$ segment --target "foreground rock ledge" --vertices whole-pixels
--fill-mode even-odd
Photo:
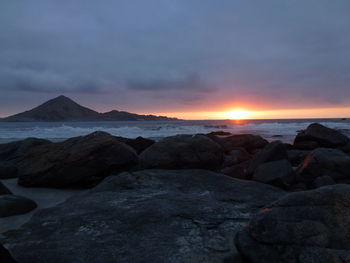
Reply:
[[[18,230],[5,233],[6,238],[2,240],[16,260],[21,263],[51,263],[134,262],[211,262],[240,262],[234,243],[235,233],[243,228],[252,214],[265,205],[276,200],[286,193],[278,188],[254,182],[237,180],[220,174],[202,170],[146,170],[132,173],[124,173],[109,177],[87,193],[72,197],[58,206],[38,211],[28,223]]]
[[[350,262],[350,185],[335,185],[333,186],[327,186],[316,190],[294,193],[288,195],[263,209],[257,214],[252,219],[247,227],[237,235],[236,242],[238,248],[248,262],[255,263],[280,263],[284,262],[291,263],[341,263]]]

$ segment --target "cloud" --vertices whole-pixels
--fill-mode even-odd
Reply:
[[[287,1],[273,0],[262,1],[228,0],[217,1],[207,0],[152,0],[148,1],[106,0],[97,2],[90,0],[39,0],[34,2],[3,0],[0,4],[0,90],[1,94],[0,103],[5,101],[37,103],[37,99],[63,93],[94,94],[109,103],[115,101],[124,106],[147,109],[158,106],[159,110],[166,110],[169,105],[205,105],[243,98],[253,101],[266,100],[270,104],[271,96],[279,100],[274,103],[288,107],[303,107],[307,105],[350,105],[350,34],[349,1],[341,0],[330,1],[326,0]],[[42,95],[28,98],[30,93]],[[160,101],[153,105],[156,98]]]

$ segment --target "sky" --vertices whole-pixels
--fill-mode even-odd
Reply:
[[[101,112],[117,109],[140,113],[164,114],[189,119],[227,118],[229,111],[246,110],[252,118],[350,117],[350,0],[134,0],[36,0],[32,1],[0,0],[0,117],[26,110],[58,95],[65,95],[84,105]]]

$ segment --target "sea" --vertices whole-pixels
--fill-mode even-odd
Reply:
[[[120,121],[98,122],[0,122],[0,143],[5,143],[31,137],[48,139],[54,141],[60,141],[77,136],[86,135],[95,131],[104,131],[116,136],[120,136],[130,138],[135,138],[139,136],[158,140],[164,137],[180,134],[196,134],[200,133],[204,134],[216,131],[222,131],[229,132],[233,134],[251,134],[260,135],[270,141],[275,140],[280,140],[287,143],[291,143],[298,131],[305,129],[310,124],[316,122],[320,123],[328,127],[339,130],[350,137],[350,119],[305,119],[243,120],[210,120],[164,121]]]

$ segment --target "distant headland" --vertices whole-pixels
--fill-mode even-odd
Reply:
[[[42,104],[30,110],[0,119],[1,121],[16,122],[34,122],[38,121],[45,122],[68,121],[175,121],[180,119],[174,118],[170,118],[165,116],[147,115],[143,115],[121,111],[113,110],[105,113],[101,113],[80,105],[68,97],[61,95]]]

